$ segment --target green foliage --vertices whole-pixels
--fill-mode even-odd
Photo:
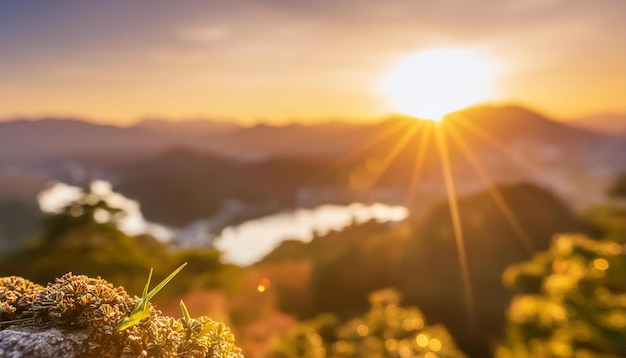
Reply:
[[[151,309],[148,305],[149,301],[183,269],[187,264],[186,262],[180,266],[161,282],[152,290],[148,292],[149,287],[153,272],[151,268],[149,276],[142,295],[135,305],[130,315],[119,322],[116,328],[117,331],[122,331],[131,327],[151,315]]]
[[[408,243],[402,272],[406,273],[401,290],[408,303],[419,306],[429,318],[446,325],[464,351],[470,356],[483,357],[493,353],[493,339],[501,334],[505,326],[505,311],[512,295],[502,284],[502,273],[509,265],[532,258],[532,253],[547,249],[553,235],[562,232],[586,232],[586,225],[562,202],[550,192],[531,184],[511,185],[501,185],[496,188],[511,210],[511,214],[525,233],[525,237],[515,230],[503,211],[489,192],[482,192],[460,198],[458,202],[465,249],[472,289],[474,325],[468,330],[468,311],[466,297],[461,279],[458,253],[448,205],[444,203],[433,208],[416,222],[414,235]]]
[[[121,208],[112,207],[102,196],[95,193],[90,189],[84,189],[82,196],[62,209],[60,213],[49,215],[45,221],[45,228],[43,239],[49,242],[60,240],[67,234],[73,231],[82,231],[87,230],[96,231],[104,233],[111,231],[116,232],[119,221],[126,215]]]
[[[181,292],[191,290],[214,289],[222,289],[226,292],[233,293],[241,280],[241,273],[244,269],[231,265],[225,265],[220,262],[220,254],[217,250],[209,249],[190,249],[186,250],[177,250],[168,255],[166,262],[169,270],[174,269],[177,262],[187,262],[188,266],[185,268],[186,274],[170,283],[175,289],[167,292]],[[165,297],[170,298],[166,293]]]
[[[616,198],[626,199],[626,173],[623,173],[618,177],[609,189],[607,194],[611,197]]]
[[[161,279],[174,270],[179,262],[189,262],[191,274],[174,281],[175,292],[182,294],[191,289],[213,287],[227,283],[235,278],[229,273],[222,273],[226,267],[220,263],[219,253],[214,250],[176,251],[148,235],[132,237],[117,229],[118,220],[126,214],[118,208],[110,207],[103,198],[87,190],[82,197],[66,206],[60,213],[49,216],[44,223],[44,233],[39,240],[10,253],[5,254],[0,261],[0,276],[16,275],[29,278],[41,284],[51,281],[67,272],[74,272],[94,277],[100,276],[110,281],[117,282],[129,290],[139,292],[145,284],[145,272],[156,266],[155,277]],[[170,298],[169,291],[164,298]],[[22,263],[29,262],[28,266]]]
[[[310,318],[321,312],[329,312],[344,317],[363,313],[368,308],[367,295],[372,291],[395,285],[398,272],[398,266],[404,253],[404,243],[412,232],[406,223],[395,225],[388,223],[379,223],[373,220],[365,223],[354,223],[340,231],[331,231],[322,236],[318,235],[309,243],[286,241],[262,260],[259,266],[271,264],[287,266],[289,262],[308,260],[313,263],[310,281],[309,301],[306,305],[299,296],[302,292],[284,290],[280,283],[276,282],[276,289],[279,294],[279,302],[280,308],[303,319]],[[309,280],[308,276],[302,280]]]
[[[3,316],[0,323],[8,321],[5,317],[12,318],[25,316],[33,317],[35,323],[44,328],[50,326],[58,326],[70,329],[84,329],[88,332],[89,356],[110,357],[200,357],[233,358],[243,357],[240,349],[236,347],[234,337],[227,327],[206,317],[191,318],[185,309],[182,320],[164,316],[147,301],[167,282],[167,279],[150,292],[145,291],[141,298],[129,296],[122,287],[115,287],[103,279],[68,273],[49,284],[45,288],[18,277],[0,278],[0,306],[13,316]],[[122,330],[117,328],[138,311],[147,312],[145,319],[140,320]]]
[[[167,262],[168,256],[162,256],[157,252],[152,253],[144,249],[136,239],[116,230],[103,231],[83,229],[69,232],[55,242],[44,242],[32,247],[27,247],[5,256],[0,263],[0,275],[16,275],[28,277],[41,284],[52,281],[66,272],[76,272],[92,276],[102,276],[109,280],[115,280],[132,290],[138,291],[143,287],[145,274],[151,267],[159,265],[159,261]]]
[[[337,339],[335,330],[339,327],[340,323],[337,317],[331,314],[320,314],[311,320],[301,322],[282,335],[278,344],[275,350],[275,357],[280,358],[292,358],[301,357],[306,358],[325,357],[329,356],[327,353],[330,342],[335,342]]]
[[[199,358],[203,357],[226,358],[243,358],[241,351],[235,344],[235,338],[228,327],[205,316],[197,318],[184,317],[180,319],[176,319],[167,316],[155,315],[124,331],[126,339],[122,352],[121,358],[142,356],[153,357],[184,357]]]
[[[461,280],[461,272],[448,203],[444,201],[431,209],[421,218],[414,217],[397,224],[371,222],[351,225],[340,232],[332,232],[315,238],[307,244],[286,242],[265,258],[263,263],[286,264],[291,256],[301,260],[310,260],[312,267],[310,277],[304,277],[302,281],[311,280],[307,290],[290,291],[282,289],[281,282],[273,280],[275,292],[279,295],[280,308],[302,319],[309,319],[322,312],[332,313],[341,319],[363,314],[368,308],[367,296],[370,292],[387,287],[394,287],[402,293],[407,304],[420,307],[431,320],[444,323],[465,352],[472,356],[482,357],[492,353],[492,340],[501,333],[505,326],[504,314],[512,294],[502,285],[501,276],[506,267],[513,263],[529,259],[531,255],[497,203],[487,191],[462,198],[458,201],[473,292],[476,324],[469,330],[467,303]],[[524,228],[535,251],[547,249],[554,234],[561,232],[585,232],[587,226],[550,192],[529,184],[501,186],[497,188],[520,226]],[[304,301],[301,297],[306,294],[310,301],[295,305]]]
[[[0,262],[0,272],[32,277],[38,282],[53,282],[44,287],[15,276],[4,278],[0,282],[0,328],[28,319],[45,326],[54,325],[86,330],[89,334],[89,356],[131,357],[145,356],[154,357],[241,357],[241,351],[234,344],[234,337],[227,327],[206,317],[191,318],[186,310],[183,319],[165,317],[149,302],[186,264],[177,268],[152,290],[148,292],[152,270],[147,285],[142,277],[151,266],[159,267],[154,277],[164,277],[180,259],[189,259],[192,273],[177,280],[173,291],[180,295],[193,288],[213,287],[233,280],[232,270],[222,274],[227,267],[220,263],[218,251],[212,250],[188,251],[175,251],[149,236],[130,237],[119,230],[117,225],[124,212],[110,206],[104,198],[87,190],[83,196],[63,209],[59,214],[49,216],[45,222],[44,233],[40,240],[6,256]],[[93,276],[100,275],[119,282],[133,290],[145,289],[141,297],[130,297],[122,287],[115,288],[99,276],[95,279],[83,275],[61,274],[70,270]]]
[[[424,317],[420,310],[414,307],[400,307],[400,294],[391,288],[372,293],[369,297],[371,309],[363,315],[341,324],[333,315],[322,315],[309,322],[301,323],[285,335],[278,346],[276,356],[285,358],[308,357],[312,358],[317,357],[339,358],[350,357],[423,357],[427,358],[446,357],[465,357],[458,349],[445,327],[438,325],[426,326]]]
[[[17,275],[30,278],[36,282],[43,283],[51,281],[67,272],[76,272],[92,276],[102,276],[121,283],[126,287],[139,290],[143,281],[141,277],[150,267],[157,266],[167,255],[164,249],[155,249],[148,238],[131,238],[117,228],[117,222],[126,214],[120,209],[111,207],[103,197],[86,189],[83,196],[68,205],[57,214],[49,215],[44,222],[43,236],[38,241],[6,255],[0,262],[0,275]],[[22,265],[27,261],[30,265]]]
[[[234,342],[234,338],[227,327],[220,323],[215,322],[207,317],[191,318],[187,308],[181,299],[180,305],[183,316],[180,320],[182,327],[182,332],[184,335],[184,342],[177,348],[177,355],[187,357],[203,357],[203,356],[236,358],[240,356],[239,351],[235,350],[227,345],[214,343],[220,341],[221,337],[228,337],[228,340]]]
[[[35,200],[28,201],[2,197],[2,189],[0,189],[0,249],[13,249],[18,246],[22,241],[31,236],[37,234],[37,227],[31,223],[41,222],[43,216]]]
[[[276,262],[297,260],[310,258],[314,255],[311,252],[311,245],[298,240],[284,240],[271,252],[264,257],[261,262],[264,263],[271,263]],[[317,236],[315,239],[320,240]]]
[[[614,200],[604,204],[594,206],[586,210],[584,217],[589,222],[601,233],[597,237],[603,237],[621,243],[626,243],[626,207],[618,200]],[[619,177],[615,181],[610,188],[607,193],[610,198],[616,199],[626,199],[626,172]]]
[[[626,243],[626,208],[615,205],[598,205],[591,208],[585,212],[585,218],[601,232],[600,237],[604,237],[613,241],[622,243]]]
[[[564,235],[556,238],[549,250],[535,256],[532,261],[511,266],[504,274],[504,283],[520,292],[512,299],[508,312],[508,324],[506,342],[498,352],[498,357],[626,357],[626,270],[626,246],[611,240],[598,241],[579,235]]]
[[[341,232],[329,234],[321,240],[319,244],[326,242],[326,248],[315,258],[311,281],[311,292],[313,304],[316,312],[333,312],[343,317],[361,314],[369,308],[367,297],[370,292],[390,286],[398,287],[399,266],[405,254],[404,245],[411,231],[407,223],[394,227],[390,224],[379,223],[372,221],[367,223],[352,225]]]

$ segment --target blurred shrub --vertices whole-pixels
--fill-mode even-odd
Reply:
[[[599,232],[601,237],[612,240],[619,243],[626,243],[626,208],[615,205],[607,204],[602,205],[597,205],[588,209],[584,214],[584,218],[593,225],[595,226],[597,232]]]
[[[278,293],[280,309],[295,316],[301,320],[310,319],[323,312],[333,313],[341,320],[362,315],[369,309],[367,294],[386,287],[394,287],[402,293],[407,305],[417,305],[431,320],[443,323],[454,336],[458,345],[469,355],[477,357],[491,356],[494,342],[499,339],[506,323],[503,315],[513,294],[502,285],[501,274],[510,264],[530,259],[532,253],[526,250],[519,235],[489,192],[481,192],[458,199],[458,203],[474,298],[473,313],[477,319],[469,330],[467,304],[462,282],[455,236],[448,203],[442,202],[433,207],[420,217],[412,217],[402,223],[356,223],[341,230],[319,235],[308,243],[285,242],[263,260],[263,264],[272,263],[285,263],[291,260],[307,260],[311,261],[310,285],[308,290],[284,290],[283,280],[272,280]],[[530,184],[498,186],[498,190],[519,224],[524,230],[533,253],[548,249],[553,235],[563,232],[588,232],[587,224],[574,215],[567,205],[550,192]],[[285,265],[285,272],[291,272]]]
[[[612,199],[607,203],[596,205],[586,210],[585,215],[585,219],[595,226],[596,230],[601,232],[601,236],[622,243],[626,243],[626,206],[624,205],[626,202],[626,173],[624,173],[613,182],[607,192],[608,199]]]
[[[274,356],[287,358],[304,357],[316,358],[329,357],[335,358],[348,357],[399,357],[403,358],[414,357],[434,358],[439,357],[464,357],[463,353],[457,349],[455,343],[445,327],[441,325],[426,325],[424,317],[420,310],[414,307],[400,307],[400,294],[392,289],[385,289],[369,294],[370,309],[363,315],[341,324],[334,315],[320,315],[310,321],[299,324],[282,337]]]
[[[626,173],[623,173],[617,178],[611,186],[608,191],[609,196],[617,199],[621,198],[622,199],[626,199]]]
[[[505,284],[519,292],[511,301],[508,311],[508,324],[505,343],[497,352],[499,358],[514,357],[626,357],[626,246],[611,240],[594,240],[581,235],[564,235],[556,238],[548,251],[538,254],[532,261],[508,267],[504,275]]]

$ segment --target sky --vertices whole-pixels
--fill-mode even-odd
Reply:
[[[395,111],[381,91],[381,81],[399,60],[416,52],[437,48],[461,48],[479,52],[495,64],[498,73],[489,102],[516,102],[561,120],[598,113],[626,112],[626,1],[620,0],[318,0],[236,0],[220,1],[198,0],[18,1],[0,0],[0,119],[49,116],[74,117],[123,125],[145,118],[234,120],[240,123],[345,120],[370,120]]]

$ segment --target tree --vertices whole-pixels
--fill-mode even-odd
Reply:
[[[590,224],[594,226],[595,236],[612,240],[619,243],[626,243],[626,206],[622,205],[618,200],[614,200],[595,205],[585,211],[584,217]],[[607,193],[608,199],[626,199],[626,173],[616,179]]]
[[[562,235],[555,239],[549,250],[536,255],[532,261],[511,266],[505,271],[504,278],[505,284],[519,292],[511,301],[508,311],[508,322],[505,344],[496,352],[499,358],[517,357],[626,357],[626,261],[626,246],[611,240],[594,240],[581,235]]]
[[[611,197],[618,199],[626,199],[626,173],[624,173],[619,176],[611,186],[608,191],[608,195]]]
[[[47,242],[57,242],[66,235],[74,231],[88,231],[113,232],[118,231],[118,225],[121,219],[125,216],[125,212],[120,208],[112,206],[107,200],[107,198],[99,194],[91,186],[87,189],[84,189],[81,197],[63,207],[59,213],[49,214],[44,223],[44,232],[43,239]]]
[[[122,207],[115,207],[115,196],[109,188],[99,188],[97,182],[83,191],[82,195],[55,213],[48,215],[45,221],[41,238],[35,242],[5,255],[0,259],[0,275],[21,275],[43,285],[68,272],[96,277],[100,276],[125,287],[131,292],[141,292],[148,272],[154,267],[154,278],[161,278],[182,262],[190,262],[189,269],[194,273],[177,280],[175,284],[179,294],[193,288],[213,287],[227,283],[227,278],[221,274],[223,266],[220,262],[219,252],[212,250],[205,250],[192,252],[180,251],[173,251],[167,245],[148,235],[130,236],[119,229],[119,224],[126,214]]]
[[[384,289],[369,294],[370,310],[361,316],[340,324],[334,315],[321,315],[311,321],[300,324],[285,335],[277,350],[276,356],[285,358],[306,357],[323,357],[336,358],[359,357],[423,357],[427,358],[446,357],[464,357],[463,353],[457,349],[455,343],[445,327],[441,325],[426,325],[424,315],[415,307],[400,307],[400,294],[394,289]]]

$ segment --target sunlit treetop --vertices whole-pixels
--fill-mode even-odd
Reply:
[[[563,235],[556,238],[549,250],[538,255],[531,261],[510,266],[504,274],[504,283],[520,292],[512,298],[508,313],[508,325],[506,333],[505,345],[498,349],[496,356],[500,358],[529,357],[626,357],[626,253],[626,246],[611,240],[596,240],[580,235]]]

